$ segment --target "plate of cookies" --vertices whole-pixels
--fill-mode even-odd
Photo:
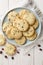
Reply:
[[[2,30],[7,40],[7,41],[12,42],[12,44],[19,46],[26,46],[31,44],[36,40],[37,40],[40,34],[41,30],[41,24],[40,20],[38,16],[34,10],[28,8],[24,8],[20,7],[21,8],[16,8],[9,11],[5,16],[2,22]]]

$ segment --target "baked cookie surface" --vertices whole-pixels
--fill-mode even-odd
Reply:
[[[29,24],[32,25],[35,23],[35,18],[36,18],[33,13],[28,10],[24,10],[26,9],[22,10],[21,10],[19,14],[21,18],[22,18],[28,21]]]
[[[23,32],[24,37],[25,36],[29,36],[29,37],[33,35],[35,31],[33,27],[31,25],[30,27],[27,31]]]
[[[28,41],[29,40],[32,41],[36,39],[37,35],[36,31],[31,37],[26,37]]]
[[[14,21],[16,15],[17,17],[18,13],[14,11],[12,11],[8,13],[8,17],[7,17],[9,21],[12,21],[10,22]]]
[[[1,46],[5,45],[6,41],[5,37],[1,34],[0,35],[0,46]]]
[[[13,27],[11,31],[11,35],[14,36],[12,37],[18,39],[22,37],[22,32],[20,31],[15,27]]]
[[[29,25],[26,20],[20,19],[18,19],[17,22],[17,28],[21,31],[26,31],[29,27]]]
[[[3,31],[6,32],[7,28],[11,27],[13,24],[10,22],[4,22],[2,26]]]
[[[16,49],[15,45],[9,44],[11,43],[6,43],[4,50],[6,54],[11,55],[11,56],[15,54],[16,53]]]
[[[33,26],[35,30],[36,29],[37,29],[39,25],[38,20],[36,20]]]
[[[26,40],[26,38],[24,36],[19,39],[15,39],[16,43],[20,45],[21,45],[25,44]]]
[[[11,30],[13,26],[12,27],[12,23],[8,22],[7,24],[6,21],[3,25],[3,30],[6,35],[9,39],[13,39],[12,35],[11,34]]]
[[[7,32],[5,33],[8,39],[13,39],[13,37],[11,33],[11,30],[7,30],[9,31],[5,31]]]
[[[9,22],[5,22],[5,24],[4,22],[2,28],[4,32],[5,32],[9,24],[7,23]]]
[[[26,13],[23,17],[23,19],[27,20],[27,22],[31,25],[33,25],[35,22],[35,16],[31,13],[27,14]]]
[[[23,17],[24,16],[30,13],[30,11],[24,9],[20,11],[19,14],[22,19]]]

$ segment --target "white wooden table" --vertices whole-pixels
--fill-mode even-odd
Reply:
[[[43,65],[43,40],[41,41],[36,42],[42,46],[40,47],[39,48],[36,44],[36,47],[32,48],[26,55],[21,54],[21,51],[20,54],[15,55],[14,60],[11,59],[11,57],[8,57],[8,59],[4,58],[4,53],[2,56],[0,53],[0,65]],[[15,4],[14,0],[0,0],[0,17],[1,21],[2,19],[8,10],[9,10],[15,7],[16,6],[14,5],[19,6]],[[35,1],[39,7],[41,10],[42,11],[43,11],[43,7],[40,7],[43,6],[43,2],[41,5],[41,0],[36,1],[36,0]],[[42,50],[41,51],[39,50],[41,47]],[[30,54],[30,56],[27,55]],[[16,0],[19,1],[21,0]],[[41,30],[43,31],[43,29]],[[43,32],[41,33],[43,34]],[[39,1],[39,2],[38,3],[38,1]],[[20,4],[21,4],[21,3],[20,2]],[[41,6],[39,6],[39,5],[40,5]],[[0,25],[1,25],[1,24],[0,23]],[[43,24],[42,23],[42,25],[43,25]],[[1,27],[0,26],[0,28],[1,28]],[[42,37],[43,37],[43,36],[42,35]],[[1,49],[0,48],[0,50],[1,50]],[[9,61],[9,59],[10,59],[10,60]]]

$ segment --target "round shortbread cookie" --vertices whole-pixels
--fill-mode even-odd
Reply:
[[[1,34],[0,35],[0,46],[3,46],[6,42],[6,41],[5,37]]]
[[[26,39],[32,41],[36,39],[37,35],[36,31],[33,35],[34,36],[29,37],[25,37],[28,38]]]
[[[24,37],[25,36],[29,36],[29,37],[33,35],[35,31],[33,27],[31,25],[30,27],[27,31],[23,32]]]
[[[9,43],[8,42],[5,46],[4,50],[6,54],[11,55],[11,56],[15,54],[16,53],[16,49],[15,45],[13,45]]]
[[[39,25],[38,20],[36,20],[33,26],[35,30],[36,29],[37,29]]]
[[[26,40],[26,38],[24,36],[19,39],[15,39],[16,43],[20,45],[21,45],[25,44]]]
[[[15,17],[19,14],[17,12],[13,11],[12,11],[8,13],[8,17],[6,18],[10,19],[8,20],[12,22],[13,20],[14,22]]]
[[[21,31],[26,31],[29,27],[29,25],[26,20],[21,19],[17,19],[16,21],[17,23],[16,24],[17,28]]]
[[[11,30],[11,34],[13,37],[14,38],[18,39],[22,37],[22,32],[20,31],[15,27],[14,26]]]
[[[27,22],[31,25],[33,25],[35,22],[35,17],[33,13],[31,13],[23,15],[23,19],[27,20]]]

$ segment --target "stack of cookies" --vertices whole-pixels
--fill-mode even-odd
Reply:
[[[28,40],[33,41],[35,38],[36,40],[37,34],[36,29],[37,29],[39,25],[38,21],[33,13],[28,10],[22,9],[24,10],[22,10],[19,12],[12,11],[8,13],[7,17],[9,21],[8,22],[4,22],[3,25],[3,31],[6,35],[8,38],[8,39],[12,39],[15,40],[16,43],[21,45],[26,44],[24,43]]]

